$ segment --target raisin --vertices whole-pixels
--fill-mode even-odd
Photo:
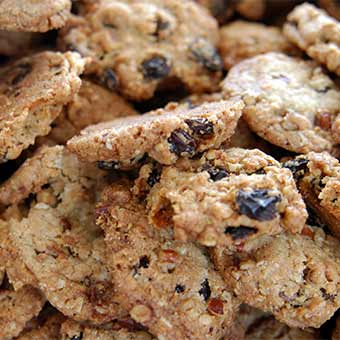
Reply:
[[[156,21],[156,28],[154,33],[153,34],[155,37],[160,38],[161,33],[170,27],[170,23],[164,20],[160,17],[158,17]]]
[[[14,78],[12,79],[11,84],[12,85],[16,85],[20,82],[32,71],[32,67],[30,64],[26,63],[22,64],[20,64],[16,66],[15,71],[16,74]]]
[[[205,118],[197,118],[195,119],[186,119],[185,122],[193,133],[201,137],[209,137],[213,135],[214,131],[214,127],[212,122]]]
[[[118,79],[115,73],[112,69],[111,69],[108,68],[104,70],[103,77],[103,82],[106,87],[111,90],[115,90],[118,86]]]
[[[170,152],[174,153],[178,156],[180,156],[184,154],[189,154],[187,155],[192,156],[195,154],[196,148],[196,143],[194,139],[186,132],[184,130],[178,129],[171,133],[171,136],[167,139],[170,144]]]
[[[97,162],[97,166],[99,169],[106,170],[114,170],[119,169],[119,163],[115,161],[99,161]]]
[[[201,283],[201,287],[202,287],[199,291],[199,293],[204,299],[206,301],[210,298],[211,294],[211,290],[208,279],[206,279]]]
[[[244,226],[240,226],[238,227],[226,227],[224,231],[225,234],[227,234],[231,235],[232,239],[235,240],[243,239],[253,234],[256,234],[257,230],[258,229],[250,227]]]
[[[297,159],[290,160],[282,164],[282,166],[289,169],[293,174],[296,179],[300,178],[303,175],[307,168],[308,160],[309,159],[303,158],[295,158]]]
[[[185,290],[185,286],[180,284],[177,284],[175,288],[175,292],[179,293],[183,293]]]
[[[143,74],[146,79],[161,79],[167,76],[170,72],[170,67],[167,60],[164,57],[160,56],[156,56],[142,62],[142,70]]]
[[[79,7],[78,0],[71,0],[72,5],[71,9],[71,13],[75,14],[79,14]]]
[[[322,297],[326,300],[334,301],[334,300],[336,296],[336,294],[332,294],[328,293],[327,292],[325,288],[320,288],[321,294],[322,292]]]
[[[248,191],[240,190],[237,194],[236,200],[240,213],[245,215],[253,219],[260,221],[269,221],[275,218],[277,212],[276,207],[276,203],[281,201],[281,195],[271,196],[269,190],[265,189],[256,189],[258,190]]]
[[[147,184],[151,187],[152,187],[157,183],[159,182],[161,176],[162,168],[159,164],[155,164],[157,165],[153,166],[152,170],[147,180]]]
[[[208,174],[209,172],[210,178],[213,182],[218,181],[228,176],[229,175],[227,171],[225,169],[217,167],[214,167],[207,169]]]
[[[208,70],[212,72],[222,71],[223,67],[222,61],[216,49],[211,43],[206,40],[202,38],[197,38],[194,42],[190,44],[189,49],[194,59]]]
[[[147,256],[142,256],[139,261],[138,268],[148,268],[150,263],[150,262]]]
[[[82,340],[83,338],[83,333],[82,331],[79,335],[75,335],[70,338],[70,340]]]

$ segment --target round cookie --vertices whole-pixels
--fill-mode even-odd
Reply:
[[[27,216],[19,220],[10,220],[10,236],[14,245],[18,249],[22,260],[38,281],[39,288],[43,291],[50,303],[64,314],[80,321],[90,321],[94,323],[101,323],[109,321],[125,314],[115,300],[115,295],[111,276],[105,264],[105,248],[104,239],[100,229],[94,222],[94,210],[97,192],[105,181],[103,173],[91,165],[81,163],[61,145],[50,148],[44,148],[30,160],[32,168],[36,168],[32,164],[36,163],[40,168],[41,179],[38,175],[32,176],[31,183],[27,182],[27,187],[33,188],[31,195],[32,201]],[[42,161],[50,158],[44,158],[44,152],[54,154],[52,161]]]
[[[243,102],[236,100],[230,100],[204,104],[191,109],[187,104],[180,104],[170,103],[163,109],[159,109],[140,116],[122,118],[88,127],[81,132],[79,136],[73,137],[67,144],[68,148],[77,155],[80,159],[91,162],[97,161],[99,166],[103,168],[130,168],[136,165],[146,155],[163,164],[172,164],[180,157],[191,157],[209,148],[218,147],[230,138],[235,129],[243,107]]]
[[[224,289],[224,284],[221,278],[213,268],[204,250],[191,243],[183,243],[172,240],[169,230],[157,230],[148,223],[145,208],[130,194],[130,187],[128,183],[116,184],[105,189],[101,203],[96,208],[97,222],[105,231],[105,239],[108,249],[108,264],[111,269],[118,299],[122,306],[127,309],[134,320],[146,327],[152,334],[160,339],[220,339],[232,322],[238,303],[228,291]]]
[[[0,29],[4,30],[13,31],[40,32],[45,32],[52,29],[56,29],[64,26],[69,17],[71,6],[71,0],[38,0],[40,1],[32,0],[2,0],[0,3]]]
[[[294,10],[288,15],[286,24],[284,26],[283,32],[290,41],[295,44],[312,58],[324,65],[331,71],[340,76],[340,49],[339,45],[340,41],[340,22],[331,17],[324,11],[312,5],[312,4],[305,3],[294,8]]]
[[[187,165],[183,162],[171,167],[164,167],[159,173],[155,172],[158,168],[147,171],[142,167],[140,177],[137,181],[137,187],[142,178],[146,178],[146,182],[153,185],[147,197],[147,206],[150,223],[159,228],[168,227],[173,227],[175,238],[182,241],[195,240],[206,246],[223,245],[235,251],[248,250],[261,235],[273,235],[286,231],[297,233],[301,232],[306,221],[307,213],[301,196],[298,192],[291,172],[281,168],[280,164],[271,157],[258,150],[248,150],[237,148],[225,150],[212,150],[204,153],[200,160]]]
[[[0,101],[2,112],[2,118],[0,122],[0,163],[17,158],[21,152],[34,142],[36,137],[48,134],[50,130],[50,126],[54,119],[61,113],[63,105],[68,103],[79,89],[81,82],[79,75],[83,71],[84,61],[78,54],[69,52],[64,54],[55,52],[44,52],[26,57],[0,68]]]
[[[323,72],[321,68],[313,62],[290,57],[280,53],[266,53],[243,61],[232,68],[223,82],[223,92],[225,97],[241,96],[245,103],[245,107],[243,111],[243,117],[253,131],[269,142],[288,150],[299,153],[306,153],[310,151],[319,151],[330,150],[336,144],[340,134],[337,122],[340,111],[340,91],[333,81]]]
[[[220,40],[218,47],[225,69],[229,69],[241,61],[254,56],[268,52],[279,52],[286,53],[290,55],[299,55],[298,49],[293,46],[284,36],[281,32],[279,28],[273,26],[269,26],[259,23],[255,23],[238,20],[222,27],[220,31]]]
[[[339,307],[340,303],[339,289],[340,285],[340,264],[339,241],[333,238],[325,236],[319,228],[313,229],[306,226],[303,235],[295,235],[283,234],[272,237],[271,241],[249,254],[243,253],[231,253],[222,247],[217,247],[212,250],[212,260],[223,276],[228,287],[232,288],[237,297],[243,302],[267,312],[271,312],[277,319],[291,327],[297,327],[301,328],[310,327],[318,328],[332,316]]]
[[[91,60],[86,69],[86,73],[93,74],[98,78],[110,89],[117,89],[127,97],[136,100],[144,100],[152,97],[159,87],[169,86],[175,78],[181,82],[192,92],[202,92],[215,90],[221,77],[222,63],[216,49],[216,45],[218,41],[218,29],[216,20],[206,11],[192,1],[172,0],[145,0],[141,1],[131,0],[107,0],[98,3],[92,10],[87,12],[83,17],[75,18],[60,33],[60,47],[65,50],[72,50],[77,51]]]

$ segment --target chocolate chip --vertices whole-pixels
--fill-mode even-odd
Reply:
[[[159,182],[161,176],[162,168],[159,164],[155,164],[157,165],[153,166],[152,170],[147,180],[147,184],[151,187],[152,187],[157,183]]]
[[[196,143],[194,139],[186,132],[184,130],[178,129],[171,133],[171,135],[168,139],[168,141],[170,145],[170,152],[174,153],[178,156],[182,156],[183,154],[187,154],[192,157],[195,153],[196,149]]]
[[[99,169],[106,170],[115,170],[119,169],[119,163],[116,161],[99,161],[97,162],[97,166]]]
[[[186,119],[185,122],[193,133],[201,137],[209,137],[213,135],[214,131],[214,127],[212,122],[205,118],[196,118],[194,119]]]
[[[20,82],[32,71],[32,67],[30,64],[26,63],[22,64],[20,64],[15,67],[15,72],[16,74],[14,78],[12,79],[11,84],[12,85],[16,85]]]
[[[185,286],[180,284],[177,284],[175,288],[175,292],[179,293],[183,293],[185,290]]]
[[[210,175],[210,179],[215,182],[216,181],[218,181],[228,176],[229,176],[229,174],[225,169],[217,167],[211,167],[206,170],[209,174]]]
[[[253,219],[260,221],[269,221],[275,218],[276,214],[277,214],[276,203],[281,201],[281,195],[270,195],[269,190],[265,189],[257,189],[252,191],[248,191],[240,190],[237,194],[236,200],[240,213],[245,215]]]
[[[104,84],[107,88],[111,90],[115,90],[118,86],[118,79],[115,73],[112,69],[111,69],[108,68],[103,71],[103,78],[102,80]]]
[[[293,174],[296,179],[300,178],[303,175],[307,168],[308,160],[309,159],[303,158],[295,158],[297,159],[290,160],[286,162],[283,163],[282,166],[289,169]]]
[[[162,56],[156,56],[142,62],[142,70],[143,74],[146,79],[161,79],[167,76],[170,72],[170,64],[169,66],[167,59]]]
[[[226,227],[224,231],[225,234],[227,234],[231,235],[232,239],[235,240],[243,239],[248,237],[249,236],[257,233],[257,229],[255,228],[244,226],[240,226],[238,227]]]
[[[208,279],[205,279],[201,284],[201,289],[199,290],[199,294],[203,296],[204,300],[206,301],[210,298],[211,294],[211,290]]]
[[[222,71],[223,65],[221,58],[218,53],[215,47],[211,43],[206,40],[202,38],[198,38],[190,44],[189,49],[194,59],[203,66],[207,69],[212,72]]]

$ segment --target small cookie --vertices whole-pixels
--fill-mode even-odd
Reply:
[[[224,97],[241,96],[245,103],[245,107],[243,111],[243,117],[253,131],[269,142],[288,150],[299,153],[306,153],[310,151],[319,151],[330,150],[340,137],[340,90],[331,79],[322,70],[318,65],[313,62],[290,57],[280,53],[266,53],[243,61],[232,68],[223,82]]]
[[[117,94],[109,91],[102,87],[92,82],[85,80],[83,80],[79,91],[68,105],[66,105],[61,113],[52,124],[52,130],[47,136],[38,138],[37,144],[64,144],[71,138],[87,126],[112,120],[118,118],[134,115],[138,114],[129,103]]]
[[[2,113],[2,118],[0,122],[0,163],[17,158],[21,152],[34,142],[36,137],[48,134],[52,121],[62,112],[62,106],[70,101],[74,95],[79,89],[81,82],[79,76],[82,72],[84,65],[84,61],[78,54],[69,52],[64,54],[53,52],[44,52],[23,58],[0,69],[0,101]]]
[[[282,234],[274,237],[262,247],[249,254],[243,253],[229,253],[224,247],[217,247],[212,250],[212,257],[215,265],[221,272],[228,287],[232,288],[237,297],[243,302],[262,310],[270,312],[280,321],[291,327],[297,327],[301,328],[310,327],[318,328],[331,317],[340,306],[340,246],[339,241],[330,237],[326,238],[319,228],[313,229],[307,226],[304,235],[296,235]]]
[[[298,55],[299,53],[296,47],[295,47],[284,37],[279,28],[272,26],[267,26],[263,24],[243,21],[238,20],[222,27],[220,31],[220,41],[218,47],[225,69],[229,69],[241,61],[254,56],[268,52],[280,52],[292,55]]]
[[[215,90],[221,77],[222,63],[215,47],[218,41],[218,29],[216,20],[206,11],[192,1],[172,0],[145,0],[139,1],[107,0],[98,3],[94,8],[83,16],[75,19],[60,33],[60,47],[65,50],[79,51],[83,56],[90,57],[91,61],[87,67],[85,72],[96,75],[109,89],[117,89],[126,96],[135,100],[144,100],[152,97],[154,93],[160,86],[164,87],[175,78],[183,83],[192,92],[202,92]]]
[[[147,178],[146,182],[153,185],[147,197],[147,205],[150,222],[157,227],[161,228],[169,226],[173,226],[175,238],[182,241],[195,240],[206,246],[222,245],[238,251],[249,248],[249,243],[263,235],[275,235],[285,230],[295,233],[301,232],[306,221],[307,215],[304,203],[296,188],[292,173],[286,169],[281,168],[280,164],[271,157],[258,150],[248,150],[236,148],[225,150],[213,150],[203,154],[197,165],[192,163],[192,169],[181,169],[177,167],[164,167],[156,176],[152,167],[147,176],[145,170],[141,168],[141,176]],[[183,164],[177,165],[183,168]]]
[[[94,323],[103,323],[125,314],[116,303],[114,289],[110,275],[105,264],[105,248],[104,239],[100,229],[94,222],[94,209],[97,191],[105,180],[101,171],[87,164],[82,164],[62,146],[58,146],[50,148],[44,148],[30,160],[33,169],[37,167],[32,165],[35,161],[40,168],[41,179],[32,175],[32,183],[26,182],[32,192],[31,196],[32,200],[27,216],[20,220],[10,220],[10,236],[21,257],[25,264],[38,280],[39,286],[46,296],[50,303],[64,314],[80,321],[90,321]],[[54,153],[54,159],[44,158],[43,153]]]
[[[38,0],[40,1],[32,0],[2,0],[0,3],[0,29],[4,30],[13,31],[40,32],[45,32],[52,29],[56,29],[64,26],[69,17],[71,6],[71,0]]]
[[[334,235],[340,239],[340,227],[339,223],[340,217],[340,164],[338,160],[327,153],[328,152],[318,153],[312,152],[305,155],[299,156],[292,160],[283,163],[283,166],[288,168],[293,172],[298,188],[306,203],[318,217],[322,222],[326,224]]]
[[[108,249],[108,263],[111,269],[116,290],[117,297],[124,308],[128,310],[133,319],[144,326],[154,335],[161,339],[220,339],[232,322],[238,303],[228,291],[224,289],[225,285],[206,256],[204,250],[191,243],[183,243],[172,240],[169,230],[162,230],[158,231],[148,223],[144,207],[133,198],[129,190],[129,184],[115,184],[104,191],[102,202],[96,208],[97,222],[104,230],[106,235],[105,239]]]
[[[288,15],[286,24],[284,26],[283,32],[290,41],[295,44],[304,51],[312,58],[324,65],[331,71],[340,76],[340,49],[339,45],[340,41],[340,24],[338,21],[331,17],[324,11],[312,5],[312,4],[305,3],[298,6]]]
[[[193,109],[184,104],[179,105],[171,102],[163,109],[159,109],[140,116],[117,119],[111,122],[98,124],[84,129],[79,136],[73,137],[67,144],[68,148],[83,160],[91,162],[97,161],[99,166],[103,168],[131,168],[146,155],[163,164],[173,164],[180,156],[191,157],[209,148],[218,147],[233,134],[243,107],[243,102],[236,100],[230,100],[204,104]]]

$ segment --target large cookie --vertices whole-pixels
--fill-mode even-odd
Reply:
[[[245,60],[232,68],[223,82],[223,89],[225,97],[236,96],[241,96],[245,103],[245,108],[243,112],[243,117],[247,122],[252,130],[271,143],[291,151],[299,153],[306,153],[310,151],[319,151],[330,150],[339,140],[340,125],[338,116],[340,112],[340,90],[321,68],[313,62],[290,57],[279,53],[268,53]]]
[[[112,89],[116,88],[126,96],[135,100],[140,100],[151,98],[157,88],[169,85],[175,78],[183,83],[190,91],[199,92],[210,91],[216,89],[221,75],[222,63],[215,47],[218,40],[218,32],[217,23],[214,18],[192,1],[170,0],[145,0],[141,1],[131,0],[105,0],[97,3],[93,10],[89,11],[82,17],[74,19],[60,34],[60,44],[63,49],[79,51],[83,56],[91,57],[91,62],[86,69],[87,73],[95,74],[107,87]]]
[[[64,104],[68,103],[79,89],[81,82],[79,75],[82,71],[84,66],[84,61],[78,54],[69,52],[64,54],[53,52],[43,52],[35,55],[23,58],[0,69],[0,102],[2,113],[2,118],[0,122],[0,163],[17,158],[21,152],[34,142],[36,137],[48,134],[52,122],[61,112]]]
[[[110,274],[105,265],[105,248],[104,239],[100,229],[94,222],[94,208],[96,200],[97,191],[104,180],[102,172],[94,167],[79,162],[75,156],[67,152],[64,147],[58,146],[50,148],[44,148],[30,160],[30,164],[34,170],[36,162],[40,169],[41,178],[33,176],[26,183],[30,189],[32,201],[27,216],[19,220],[10,219],[10,235],[14,245],[18,250],[23,261],[36,278],[39,286],[46,296],[50,303],[64,314],[80,321],[90,321],[94,323],[101,323],[112,320],[124,313],[116,303],[114,290]],[[44,153],[54,155],[52,159],[44,158]],[[24,173],[19,170],[18,177]]]
[[[207,103],[191,109],[187,104],[178,105],[170,102],[165,109],[160,109],[140,116],[117,119],[111,122],[97,124],[84,129],[79,136],[72,138],[68,143],[68,148],[82,159],[90,162],[99,161],[99,166],[106,168],[128,168],[133,166],[146,155],[163,164],[173,164],[180,156],[187,157],[192,157],[196,154],[212,147],[217,147],[230,138],[234,131],[243,107],[242,101],[221,101],[213,103]]]
[[[213,268],[204,250],[191,243],[185,243],[173,241],[168,230],[158,231],[148,223],[144,208],[130,193],[128,184],[123,185],[115,184],[105,190],[102,201],[97,208],[97,221],[104,230],[106,235],[105,239],[108,249],[108,264],[111,269],[118,299],[123,307],[127,309],[134,320],[148,328],[151,333],[161,339],[220,339],[231,324],[238,303],[225,288],[222,279]]]
[[[44,32],[64,26],[69,16],[71,7],[71,0],[23,0],[2,0],[0,3],[0,29],[12,31],[40,32]]]

